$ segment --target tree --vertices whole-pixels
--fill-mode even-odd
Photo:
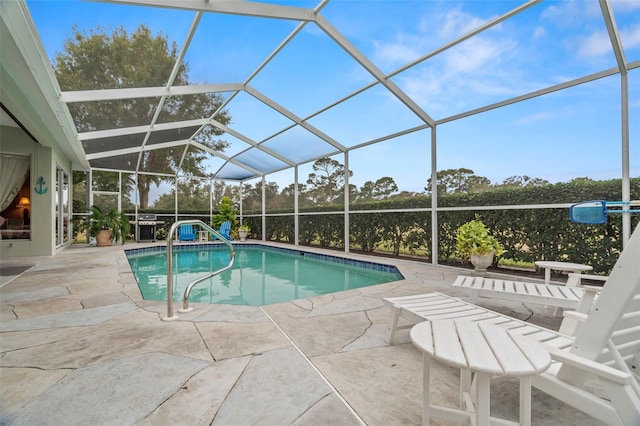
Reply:
[[[358,194],[357,201],[362,201],[364,202],[373,200],[374,186],[374,182],[370,181],[366,181],[360,188]]]
[[[310,194],[313,201],[319,204],[329,204],[335,201],[340,196],[344,186],[344,178],[345,172],[344,165],[333,159],[326,157],[318,160],[312,166],[314,173],[309,174],[307,182],[310,186]],[[349,170],[349,177],[354,174]]]
[[[478,192],[484,190],[489,189],[491,183],[489,179],[485,177],[475,175],[473,170],[465,168],[460,168],[456,169],[446,169],[437,172],[437,182],[438,194],[451,193],[465,193]],[[431,178],[429,178],[425,189],[428,194],[431,194]]]
[[[225,196],[231,199],[231,200],[234,205],[238,205],[240,201],[239,187],[236,185],[228,185],[223,181],[213,180],[212,197],[212,205],[214,206],[221,202]]]
[[[403,199],[415,197],[422,195],[419,193],[415,193],[417,192],[403,190],[401,192],[391,195],[390,198],[395,199]]]
[[[573,184],[582,184],[595,182],[592,178],[586,177],[578,177],[573,179],[568,183]]]
[[[299,183],[298,186],[298,204],[300,208],[311,206],[313,203],[308,196],[309,192],[305,184]],[[295,188],[295,184],[291,184],[282,189],[281,195],[285,201],[285,204],[290,206],[294,204]]]
[[[379,200],[385,199],[390,197],[394,193],[398,191],[398,187],[392,177],[383,177],[375,181],[373,196],[374,199]]]
[[[262,207],[262,197],[261,182],[256,182],[253,186],[250,184],[244,184],[242,192],[243,212],[249,211],[250,212],[260,212]]]
[[[265,206],[267,210],[276,210],[285,207],[284,200],[279,191],[279,185],[275,182],[268,182],[264,181],[265,189],[264,191],[265,195]],[[293,202],[291,205],[293,206]]]
[[[209,183],[196,179],[182,179],[177,183],[178,197],[178,210],[183,211],[209,211]],[[154,208],[161,210],[173,210],[175,206],[175,190],[172,189],[168,194],[164,194],[159,197],[154,204]]]
[[[498,188],[510,188],[533,187],[537,187],[551,184],[549,181],[539,178],[532,178],[526,175],[521,176],[512,176],[505,179],[501,184],[495,186]]]
[[[228,221],[235,227],[237,223],[237,216],[231,200],[228,196],[224,196],[221,201],[218,207],[218,213],[212,216],[212,225],[219,229],[223,222]]]
[[[369,181],[365,182],[358,192],[358,201],[366,201],[381,200],[389,198],[394,193],[398,191],[398,188],[394,180],[390,177],[382,177],[375,182]]]
[[[136,31],[130,34],[121,26],[108,35],[102,27],[86,33],[74,27],[72,36],[65,41],[63,51],[56,53],[53,64],[54,72],[63,91],[165,86],[178,56],[177,43],[169,43],[167,35],[152,35],[148,27],[141,25]],[[159,103],[158,98],[138,98],[115,101],[71,103],[69,108],[79,132],[137,126],[151,122]],[[179,121],[212,116],[222,104],[223,98],[217,94],[208,93],[185,96],[167,96],[157,122]],[[175,174],[185,148],[171,148],[145,151],[141,154],[139,170]],[[159,185],[167,177],[138,173],[138,184],[141,208],[147,207],[151,185]],[[205,155],[190,148],[182,163],[182,172],[201,176],[205,174],[202,164]],[[196,139],[214,150],[223,151],[228,143],[215,139],[224,132],[212,126],[206,126]],[[138,134],[139,138],[130,135],[116,140],[102,141],[113,145],[140,146],[144,138],[144,134]],[[180,86],[191,84],[188,74],[188,63],[182,63],[173,83]],[[231,120],[228,111],[217,112],[215,119],[226,125]],[[135,168],[137,160],[123,159],[123,169],[131,170]]]

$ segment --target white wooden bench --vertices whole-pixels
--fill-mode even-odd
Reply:
[[[435,293],[387,298],[383,299],[391,311],[389,340],[391,344],[397,329],[410,327],[417,322],[439,320],[465,320],[495,324],[531,338],[545,346],[554,362],[546,372],[532,377],[532,385],[546,393],[608,424],[627,425],[640,425],[640,385],[638,381],[640,369],[640,227],[638,225],[615,265],[606,284],[595,298],[595,292],[585,290],[580,307],[582,313],[565,312],[565,320],[558,331],[551,330],[506,316],[443,294]],[[584,386],[588,377],[596,375],[605,393],[605,398],[593,392],[592,388]],[[407,320],[410,325],[399,325],[400,318]]]
[[[388,343],[393,344],[396,331],[413,327],[416,323],[427,320],[454,320],[461,319],[480,322],[486,322],[519,332],[521,334],[529,336],[537,341],[563,349],[569,348],[575,339],[569,334],[565,334],[513,318],[496,312],[434,291],[434,293],[400,297],[384,298],[383,302],[391,309],[391,315],[389,323],[389,330]],[[405,319],[409,323],[399,324],[401,318]]]
[[[577,309],[584,294],[584,289],[578,286],[535,283],[501,279],[465,276],[459,275],[451,287],[467,292],[470,296],[469,301],[475,304],[479,297],[518,301],[524,303],[538,304],[568,309]]]

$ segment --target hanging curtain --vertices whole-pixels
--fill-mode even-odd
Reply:
[[[30,163],[30,157],[26,156],[16,156],[0,155],[0,211],[5,210],[16,197],[23,185],[29,173]]]

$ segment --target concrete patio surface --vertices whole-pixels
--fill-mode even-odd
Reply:
[[[376,258],[377,262],[397,265],[406,280],[261,307],[193,304],[195,310],[169,322],[161,320],[167,315],[166,302],[143,301],[123,250],[151,244],[147,243],[103,248],[75,245],[50,258],[2,260],[3,278],[0,289],[0,424],[7,425],[416,425],[421,423],[422,379],[421,353],[410,343],[407,330],[400,332],[395,346],[386,345],[388,313],[380,298],[437,291],[465,298],[448,287],[460,270],[398,259]],[[533,421],[535,425],[596,425],[597,421],[533,389]],[[553,308],[483,300],[482,305],[512,316],[557,329],[560,319],[553,317]],[[518,409],[517,381],[504,379],[492,383],[491,414],[516,421]],[[458,402],[458,370],[434,362],[432,398],[437,403],[454,407]]]

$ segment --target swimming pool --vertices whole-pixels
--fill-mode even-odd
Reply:
[[[395,266],[343,258],[291,249],[270,247],[258,244],[235,244],[236,255],[233,268],[199,283],[192,289],[189,300],[195,303],[227,304],[260,306],[373,285],[404,279]],[[207,273],[220,269],[228,264],[231,255],[227,246],[209,243],[185,246],[174,246],[173,261],[174,284],[173,301],[182,301],[184,290],[191,281]],[[166,246],[124,250],[144,300],[166,300],[167,285],[166,268]]]

